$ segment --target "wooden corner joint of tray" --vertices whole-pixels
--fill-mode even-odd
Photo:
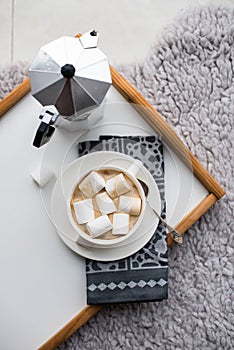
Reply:
[[[179,233],[184,234],[201,216],[206,213],[207,210],[213,206],[218,199],[217,198],[213,193],[210,193],[190,212],[178,223],[175,228]],[[168,246],[172,246],[173,241],[170,235],[169,236],[168,234],[167,239]]]

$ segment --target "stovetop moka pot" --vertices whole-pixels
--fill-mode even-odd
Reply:
[[[41,121],[36,133],[33,143],[34,147],[40,147],[50,140],[57,125],[72,130],[83,130],[91,128],[103,114],[104,103],[105,97],[112,83],[109,65],[105,54],[97,47],[98,39],[98,33],[94,30],[84,34],[80,38],[68,37],[62,37],[43,46],[36,57],[29,70],[32,94],[44,107],[39,117]]]

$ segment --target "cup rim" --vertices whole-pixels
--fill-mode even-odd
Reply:
[[[100,168],[96,167],[88,171],[81,174],[80,178],[76,179],[76,180],[71,187],[71,189],[68,194],[66,200],[68,217],[70,222],[77,233],[83,240],[87,242],[88,247],[88,242],[92,244],[92,246],[113,246],[131,237],[136,231],[140,225],[143,219],[146,205],[146,199],[144,191],[137,178],[132,175],[129,171],[124,169],[120,166],[108,164],[109,165],[100,166]],[[97,238],[93,238],[86,233],[78,227],[73,218],[70,207],[71,199],[73,193],[75,188],[80,181],[86,176],[93,171],[100,171],[104,169],[114,170],[125,173],[135,184],[140,195],[142,200],[141,207],[141,212],[139,216],[137,221],[127,234],[113,239],[108,240]],[[81,244],[85,244],[85,242]]]

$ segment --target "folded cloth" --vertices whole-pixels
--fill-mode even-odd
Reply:
[[[165,227],[160,223],[150,241],[140,250],[127,258],[110,262],[102,262],[86,259],[87,295],[87,304],[93,304],[156,301],[167,299],[168,295],[168,263],[166,233]],[[157,184],[160,192],[162,204],[162,215],[165,219],[165,213],[164,168],[163,149],[161,141],[155,136],[100,136],[100,140],[90,141],[85,141],[78,144],[78,149],[79,157],[91,152],[102,151],[116,151],[124,153],[142,161],[146,168],[149,170]]]

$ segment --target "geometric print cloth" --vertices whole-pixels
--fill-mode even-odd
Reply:
[[[120,260],[106,262],[102,262],[86,259],[87,300],[88,305],[95,304],[133,302],[159,301],[168,298],[168,261],[167,250],[166,229],[160,222],[150,241],[145,246],[135,253],[128,257]],[[166,209],[165,200],[164,171],[163,147],[160,139],[155,136],[100,136],[99,140],[91,141],[85,141],[78,144],[78,149],[79,157],[92,152],[103,151],[114,151],[121,152],[140,160],[152,175],[159,188],[162,204],[162,211],[161,215],[165,218]]]

